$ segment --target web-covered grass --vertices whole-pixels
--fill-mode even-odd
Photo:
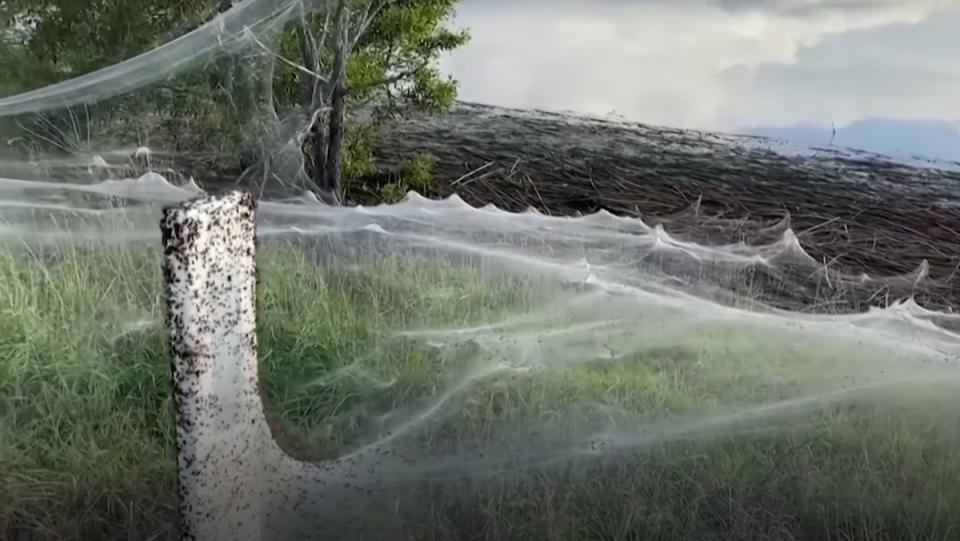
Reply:
[[[494,374],[466,390],[414,438],[423,445],[453,449],[492,442],[504,458],[513,450],[536,450],[564,460],[496,470],[482,453],[450,470],[417,497],[396,498],[393,517],[368,517],[375,522],[389,521],[397,535],[429,539],[952,539],[960,529],[960,463],[956,406],[948,385],[920,384],[879,391],[872,399],[835,403],[757,430],[709,421],[710,412],[736,411],[742,405],[798,395],[797,388],[833,361],[818,351],[745,343],[731,329],[673,348],[599,362]],[[176,531],[174,432],[159,253],[146,247],[88,246],[39,252],[7,244],[0,261],[0,539],[173,539]],[[263,390],[277,438],[296,457],[316,460],[337,457],[376,438],[377,424],[428,401],[479,366],[494,362],[477,347],[446,347],[397,337],[397,330],[478,325],[529,311],[547,301],[552,287],[532,280],[508,282],[466,267],[397,255],[334,269],[299,247],[275,245],[261,249],[258,319]],[[556,433],[601,425],[604,418],[624,434],[622,426],[705,420],[667,438],[660,434],[613,452],[597,439],[578,456],[556,452]]]

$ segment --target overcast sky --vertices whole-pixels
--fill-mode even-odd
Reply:
[[[939,138],[956,136],[960,157],[960,0],[465,0],[458,9],[456,24],[471,29],[472,43],[445,60],[445,68],[461,82],[461,99],[515,107],[533,107],[601,114],[613,111],[632,120],[670,126],[737,131],[759,127],[838,126],[872,118],[910,122],[902,142],[916,146],[915,129],[936,121]],[[884,122],[881,129],[896,131],[899,122]]]

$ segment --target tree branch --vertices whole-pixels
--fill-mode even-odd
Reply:
[[[306,16],[301,4],[300,18],[296,29],[301,48],[301,53],[306,69],[313,74],[318,74],[320,67],[320,60],[315,38],[309,28]],[[320,78],[301,72],[301,104],[309,110],[314,110],[319,103],[318,95],[319,84],[323,82]]]
[[[328,39],[330,35],[329,29],[331,21],[331,11],[328,7],[325,11],[324,23],[322,29],[322,31],[320,43],[324,43]],[[322,63],[322,59],[318,58],[318,62]],[[319,63],[318,67],[322,67]]]
[[[395,2],[397,0],[370,0],[362,18],[357,26],[355,34],[350,38],[349,45],[349,50],[353,50],[357,45],[370,26],[385,7]]]
[[[347,94],[379,86],[388,86],[413,76],[415,75],[425,68],[430,64],[430,59],[426,59],[419,65],[415,68],[401,72],[392,76],[360,85],[352,86],[347,88]]]
[[[322,82],[326,82],[328,78],[299,64],[292,61],[275,52],[260,40],[256,36],[253,32],[248,29],[246,31],[249,38],[264,51],[265,55],[273,57],[275,59],[280,61],[298,71],[312,75]]]

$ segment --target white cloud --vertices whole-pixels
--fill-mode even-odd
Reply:
[[[835,121],[839,124],[868,116],[960,119],[960,49],[954,36],[960,22],[956,1],[928,0],[646,0],[516,0],[512,1],[468,0],[460,6],[457,24],[471,28],[473,42],[446,60],[446,69],[461,81],[461,99],[519,107],[536,107],[603,114],[613,110],[634,120],[685,127],[729,129],[745,125]]]

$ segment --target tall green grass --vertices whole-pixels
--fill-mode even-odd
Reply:
[[[956,539],[960,534],[959,398],[946,385],[905,386],[864,401],[839,404],[757,434],[658,443],[602,459],[512,475],[472,479],[435,489],[429,498],[397,502],[400,536],[421,539],[876,539]],[[175,534],[175,472],[171,399],[159,251],[139,247],[87,246],[37,252],[11,244],[0,248],[0,539],[172,539]],[[263,388],[271,423],[282,445],[298,458],[316,460],[334,457],[363,439],[376,415],[424,403],[462,375],[478,360],[477,350],[441,351],[392,336],[392,331],[408,328],[472,325],[523,312],[549,299],[550,287],[534,279],[509,283],[454,264],[398,256],[371,258],[359,266],[322,267],[309,251],[289,245],[267,245],[259,254],[258,327]],[[813,350],[768,347],[722,329],[683,348],[665,348],[611,362],[575,365],[485,381],[466,393],[449,415],[422,435],[424,443],[475,442],[503,436],[506,426],[529,438],[516,446],[537,444],[536,435],[596,421],[608,413],[621,419],[668,419],[796,393],[797,380],[812,382],[842,359],[819,358]]]

